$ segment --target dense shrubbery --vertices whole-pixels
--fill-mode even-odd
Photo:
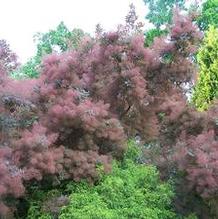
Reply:
[[[214,199],[214,195],[218,188],[216,159],[217,143],[216,107],[207,113],[199,113],[187,106],[184,85],[193,81],[196,71],[192,58],[202,37],[190,18],[180,15],[176,10],[168,36],[156,38],[152,46],[144,48],[144,35],[140,35],[130,19],[130,24],[125,27],[120,26],[118,32],[103,33],[99,32],[96,38],[85,37],[81,42],[78,49],[48,56],[43,61],[41,73],[38,79],[16,81],[7,77],[6,73],[2,69],[0,85],[0,126],[1,130],[0,167],[0,211],[2,215],[15,211],[16,200],[20,197],[25,197],[30,184],[41,185],[46,178],[54,186],[66,180],[80,181],[84,179],[93,183],[97,181],[99,175],[97,170],[100,164],[105,172],[110,172],[112,157],[121,159],[125,149],[126,137],[140,136],[143,142],[154,140],[160,144],[160,155],[156,160],[162,175],[169,176],[177,168],[185,173],[188,187],[204,198]],[[140,209],[135,213],[146,212],[146,209]],[[135,167],[130,165],[127,173],[131,175],[129,171]],[[151,168],[151,175],[156,179],[155,174]],[[144,173],[149,169],[138,169]]]
[[[169,185],[160,183],[156,169],[152,167],[134,164],[132,161],[127,159],[123,162],[123,167],[116,163],[113,166],[112,173],[104,178],[97,186],[91,186],[84,184],[72,188],[72,194],[70,197],[70,204],[61,211],[60,218],[82,218],[100,218],[110,219],[121,218],[144,218],[165,219],[175,218],[175,213],[170,209],[171,199],[173,194]]]
[[[122,162],[118,162],[114,161],[112,171],[109,175],[103,175],[102,177],[95,187],[84,182],[78,184],[74,183],[67,184],[67,190],[70,195],[69,199],[56,191],[45,195],[44,202],[40,199],[36,202],[32,202],[29,212],[28,218],[52,218],[58,214],[57,207],[55,208],[50,200],[57,200],[59,199],[66,200],[67,206],[62,208],[62,211],[59,207],[59,218],[68,219],[66,218],[85,219],[97,218],[102,219],[130,218],[161,219],[167,218],[165,219],[175,218],[176,214],[172,210],[171,205],[171,201],[173,194],[170,184],[160,182],[157,170],[154,167],[136,163],[139,157],[139,149],[132,141],[129,145],[129,148]],[[101,171],[101,167],[99,165],[99,171]],[[49,200],[45,200],[48,196]]]

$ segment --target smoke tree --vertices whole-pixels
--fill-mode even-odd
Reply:
[[[159,124],[159,112],[162,110],[176,119],[185,107],[185,99],[183,84],[192,80],[195,70],[191,57],[196,50],[201,36],[191,19],[182,15],[176,10],[173,19],[173,24],[168,36],[157,38],[152,46],[147,48],[144,47],[144,38],[134,26],[131,31],[124,31],[132,26],[120,27],[116,32],[102,33],[95,38],[84,37],[77,50],[67,51],[60,54],[53,54],[48,56],[43,60],[41,73],[38,79],[15,81],[10,79],[2,72],[1,76],[0,93],[1,142],[0,153],[0,214],[7,214],[15,209],[12,200],[25,195],[25,188],[28,183],[35,182],[39,183],[45,179],[49,179],[53,184],[59,183],[63,180],[72,180],[77,181],[84,179],[93,182],[99,177],[95,167],[101,165],[106,173],[110,170],[112,157],[120,159],[125,149],[125,143],[126,137],[138,135],[145,141],[156,140],[162,131],[163,124]],[[179,134],[183,123],[175,127]]]
[[[7,72],[8,74],[13,71],[16,70],[19,65],[18,61],[17,60],[17,55],[11,50],[9,45],[5,40],[1,39],[0,42],[0,63],[2,70]]]

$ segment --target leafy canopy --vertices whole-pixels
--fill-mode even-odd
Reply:
[[[85,35],[85,33],[80,29],[75,28],[71,31],[69,30],[63,22],[61,22],[56,28],[45,33],[37,33],[34,37],[34,39],[37,44],[37,50],[36,55],[27,61],[19,70],[12,73],[12,77],[19,79],[20,78],[33,78],[38,77],[40,70],[40,66],[42,62],[43,57],[54,52],[54,53],[58,53],[66,51],[70,49],[74,49],[78,47],[79,43],[81,40]]]
[[[146,14],[146,19],[148,19],[156,28],[160,28],[161,25],[163,25],[171,23],[173,14],[173,10],[174,6],[177,6],[181,8],[184,8],[185,0],[164,0],[166,1],[160,0],[144,0],[144,3],[147,4],[149,11],[147,15]]]
[[[146,31],[145,35],[146,37],[145,42],[145,46],[150,46],[153,42],[155,37],[158,37],[162,35],[166,35],[168,32],[166,28],[166,26],[170,24],[172,22],[173,14],[173,10],[175,6],[179,6],[180,8],[184,8],[185,1],[183,0],[175,1],[177,0],[168,0],[164,1],[160,0],[144,0],[144,2],[148,7],[149,11],[147,15],[145,17],[148,21],[154,25],[154,28],[150,30]],[[161,25],[165,25],[164,29],[160,29]]]

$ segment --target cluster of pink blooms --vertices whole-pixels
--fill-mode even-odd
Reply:
[[[58,181],[69,179],[77,181],[85,179],[93,183],[98,177],[97,167],[101,165],[106,172],[110,171],[112,157],[120,158],[125,150],[126,137],[140,135],[144,142],[159,138],[162,142],[163,147],[173,147],[181,149],[178,145],[182,145],[183,155],[176,161],[187,164],[178,168],[187,170],[188,178],[201,194],[209,194],[217,189],[218,179],[212,175],[216,172],[214,156],[216,152],[215,126],[207,119],[207,115],[199,116],[187,109],[183,87],[184,83],[190,82],[196,71],[191,57],[196,50],[202,36],[189,18],[181,15],[176,10],[173,24],[168,36],[155,39],[154,43],[148,48],[144,48],[144,37],[137,32],[131,34],[120,32],[99,33],[97,37],[93,39],[85,37],[78,49],[60,54],[51,54],[44,59],[39,79],[15,81],[7,77],[2,70],[0,85],[0,180],[0,215],[9,211],[8,196],[15,198],[25,195],[25,184],[33,180],[40,182],[47,177]],[[187,159],[187,147],[196,155],[191,163]],[[164,113],[165,117],[160,122],[159,113]],[[207,182],[202,182],[201,177],[207,177]],[[201,150],[198,144],[202,145]],[[193,128],[197,132],[192,132]]]

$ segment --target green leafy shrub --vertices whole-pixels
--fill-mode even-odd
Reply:
[[[207,32],[202,45],[198,53],[197,58],[200,68],[200,72],[198,80],[193,93],[192,101],[197,108],[201,111],[207,109],[212,100],[216,97],[217,97],[218,92],[218,36],[218,29],[211,26]]]
[[[21,219],[25,218],[28,219],[50,219],[57,218],[60,211],[61,207],[68,204],[69,202],[69,198],[65,195],[63,194],[67,192],[66,190],[65,192],[66,187],[66,183],[62,183],[62,184],[55,187],[51,185],[46,188],[41,187],[37,186],[33,186],[31,185],[28,191],[27,202],[29,203],[29,207],[27,210],[27,216],[22,215]]]
[[[97,185],[90,185],[84,181],[79,183],[69,183],[65,192],[70,193],[69,198],[70,202],[67,206],[63,207],[58,218],[63,219],[99,219],[110,219],[125,218],[166,219],[175,218],[176,214],[171,210],[171,200],[173,196],[172,186],[168,183],[163,183],[160,181],[158,172],[156,168],[152,166],[148,166],[137,163],[137,159],[140,155],[140,148],[135,145],[134,141],[129,141],[129,147],[122,161],[114,161],[111,174],[107,175],[103,175]],[[38,197],[33,198],[31,202],[31,206],[28,213],[28,219],[49,219],[54,217],[50,212],[45,210],[45,202],[47,198],[51,199],[56,196],[61,196],[56,190],[49,193],[51,194],[38,193]],[[102,169],[99,165],[99,171]]]
[[[94,218],[98,219],[132,218],[161,219],[168,218],[166,219],[175,218],[175,215],[170,207],[173,194],[171,186],[166,183],[161,183],[159,177],[158,172],[155,167],[142,165],[135,162],[140,153],[131,140],[129,149],[126,153],[123,162],[114,162],[112,171],[110,175],[105,175],[96,187],[85,183],[77,184],[77,186],[73,185],[74,186],[69,185],[69,189],[71,190],[70,200],[70,204],[62,209],[60,216],[61,219],[73,218],[78,219],[89,219]]]

